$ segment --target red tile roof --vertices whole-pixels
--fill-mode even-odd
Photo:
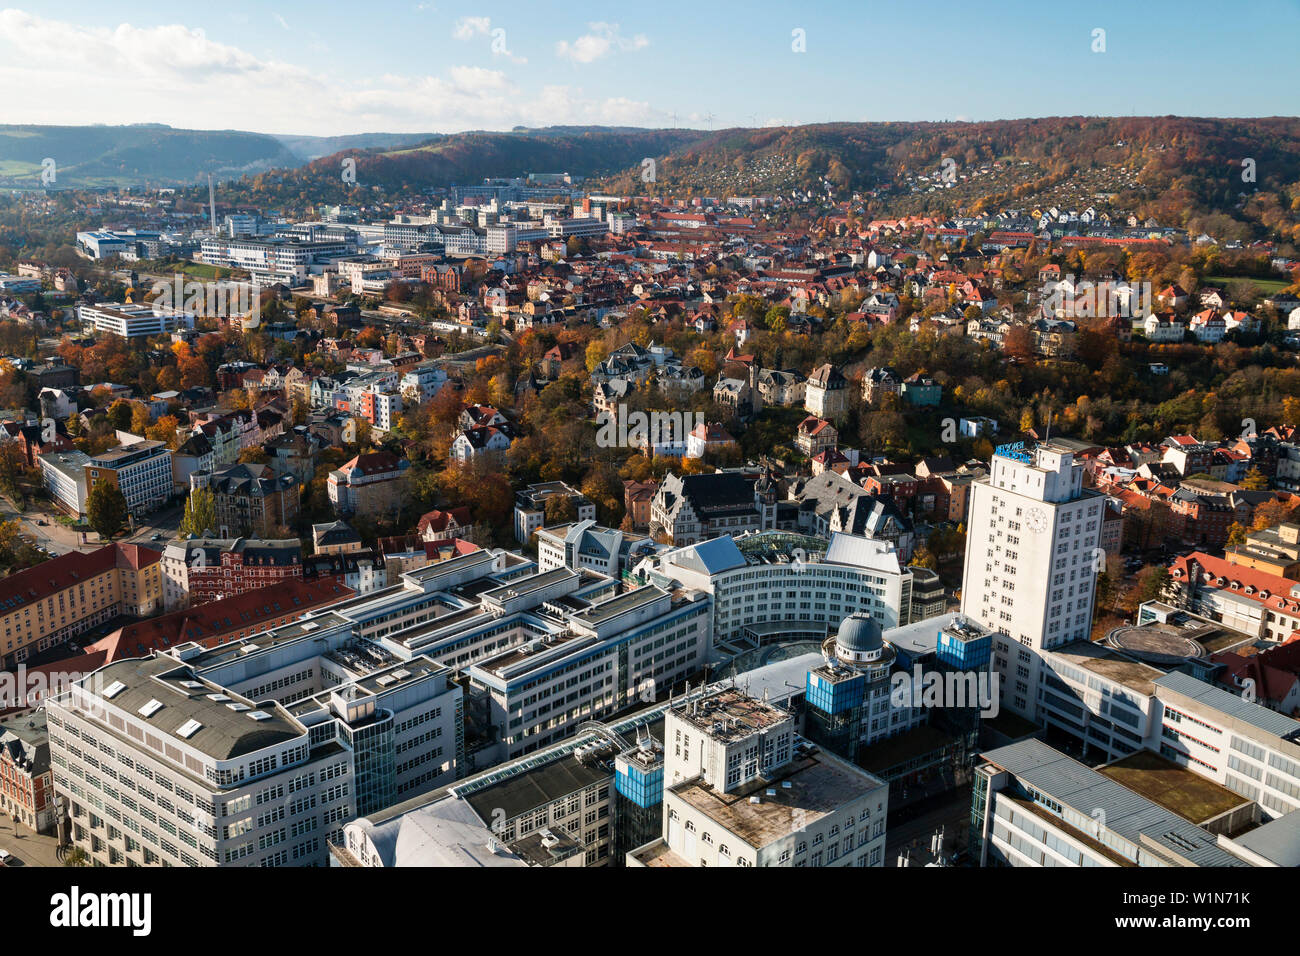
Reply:
[[[0,612],[9,607],[38,601],[117,567],[142,568],[161,560],[161,552],[137,545],[115,543],[104,546],[90,553],[73,552],[53,558],[0,580]]]
[[[107,663],[126,658],[136,657],[191,641],[211,647],[230,639],[242,632],[248,634],[274,625],[284,619],[295,620],[305,612],[344,600],[357,592],[330,578],[322,581],[285,580],[270,589],[257,590],[126,625],[86,648],[87,653],[102,651],[107,653]]]

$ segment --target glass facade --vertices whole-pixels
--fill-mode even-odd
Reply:
[[[354,783],[357,800],[357,816],[364,816],[396,803],[396,757],[393,738],[393,715],[391,711],[378,710],[373,718],[360,726],[342,725],[342,737],[353,748],[355,765]]]

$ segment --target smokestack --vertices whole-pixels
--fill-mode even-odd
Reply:
[[[215,237],[218,233],[218,230],[215,218],[215,195],[212,174],[209,173],[210,215],[210,222],[212,233]]]

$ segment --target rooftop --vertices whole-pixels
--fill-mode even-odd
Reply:
[[[1098,772],[1197,825],[1202,825],[1227,812],[1251,801],[1151,751],[1139,750],[1122,759],[1098,768]]]
[[[823,752],[785,764],[770,780],[759,780],[730,792],[722,792],[704,783],[697,777],[671,788],[674,794],[752,847],[762,848],[794,832],[812,825],[850,802],[886,785],[883,781]]]

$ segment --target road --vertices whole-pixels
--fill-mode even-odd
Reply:
[[[22,514],[15,513],[7,501],[0,499],[0,517],[18,521],[21,527],[21,532],[30,538],[36,546],[46,549],[57,556],[78,550],[89,553],[103,545],[95,532],[80,533],[60,523],[54,514],[32,508]],[[176,534],[183,515],[183,506],[174,506],[143,516],[142,521],[131,533],[116,540],[144,545],[159,550]],[[154,534],[162,534],[162,540],[152,541]]]
[[[63,865],[57,854],[57,841],[55,837],[38,834],[22,824],[15,824],[10,816],[0,814],[0,848],[9,852],[21,862],[21,866],[59,867]]]

